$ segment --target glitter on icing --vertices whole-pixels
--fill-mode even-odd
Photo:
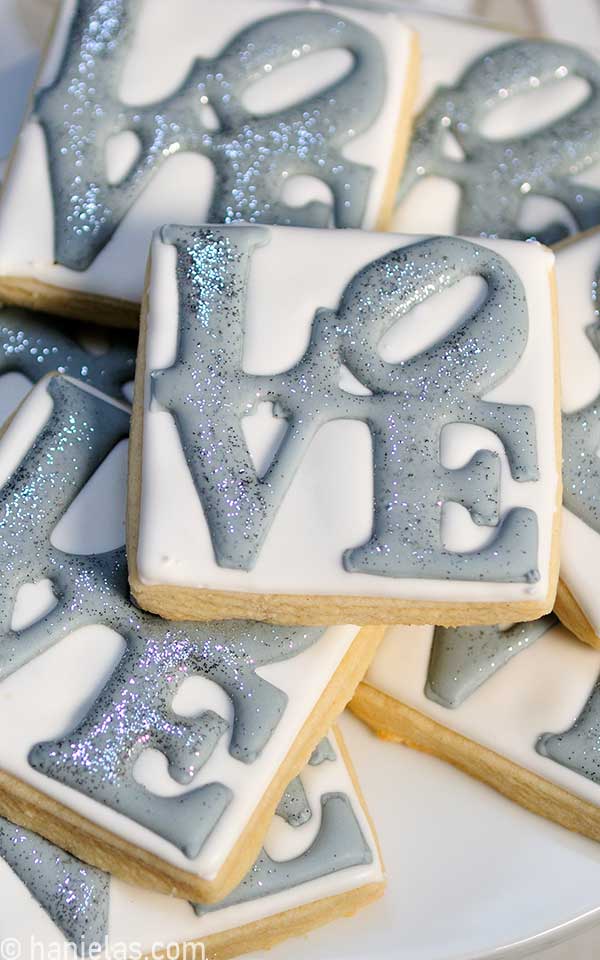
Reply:
[[[0,373],[18,372],[28,377],[32,382],[36,382],[48,373],[57,371],[77,378],[96,387],[111,396],[123,399],[123,386],[133,379],[135,371],[135,350],[120,343],[111,343],[110,349],[99,355],[89,353],[58,328],[55,318],[47,323],[44,315],[6,306],[0,312]]]
[[[261,897],[274,894],[293,886],[354,866],[372,863],[373,856],[360,827],[348,797],[340,793],[329,793],[321,798],[321,822],[317,836],[309,848],[293,860],[280,862],[273,859],[263,849],[254,865],[236,889],[216,905],[195,905],[196,912],[201,915]]]
[[[457,238],[432,238],[390,252],[365,266],[347,285],[336,311],[321,309],[315,313],[310,343],[303,358],[291,369],[274,376],[249,375],[241,369],[247,284],[254,247],[269,240],[268,227],[162,227],[162,242],[176,246],[179,319],[177,359],[171,368],[152,372],[152,400],[173,414],[184,453],[206,516],[218,565],[243,570],[252,569],[290,482],[312,438],[326,421],[343,418],[367,422],[373,443],[375,497],[372,539],[340,558],[347,570],[388,576],[531,583],[539,578],[537,517],[531,509],[517,508],[499,515],[499,460],[495,453],[481,449],[462,469],[446,470],[439,461],[440,432],[447,423],[462,422],[488,427],[502,440],[515,481],[538,480],[534,414],[529,406],[484,401],[482,396],[512,372],[528,340],[528,314],[522,283],[512,267],[497,253]],[[472,274],[482,276],[488,287],[486,300],[439,342],[406,361],[391,365],[380,358],[377,347],[384,333],[415,306]],[[269,468],[258,477],[243,434],[242,419],[266,401],[272,404],[275,415],[285,418],[289,427]],[[448,500],[464,505],[476,523],[496,527],[496,536],[488,546],[464,554],[443,549],[440,529],[442,504]],[[338,385],[341,364],[371,393],[353,396]]]
[[[515,624],[503,630],[500,626],[447,628],[435,627],[429,662],[425,692],[427,698],[447,708],[457,708],[512,658],[528,648],[558,622],[555,616],[549,615],[532,622]]]
[[[596,682],[586,703],[572,727],[562,733],[544,733],[538,739],[536,749],[538,753],[584,776],[595,783],[600,784],[600,677]]]
[[[84,863],[37,835],[0,818],[0,856],[14,872],[64,935],[66,942],[77,945],[77,953],[85,956],[100,944],[104,944],[108,933],[109,887],[110,880],[107,874]]]
[[[211,222],[246,221],[311,226],[328,226],[332,214],[327,204],[314,201],[302,207],[291,207],[282,200],[283,186],[295,175],[314,176],[329,186],[333,195],[333,224],[340,227],[361,225],[374,170],[344,158],[342,147],[372,126],[382,108],[386,82],[383,51],[376,37],[350,19],[315,10],[292,11],[260,20],[238,33],[214,60],[195,60],[180,87],[160,102],[142,106],[124,105],[118,95],[120,79],[136,23],[141,0],[79,0],[70,30],[66,51],[55,83],[37,94],[33,115],[42,125],[47,143],[55,209],[55,255],[58,262],[75,270],[86,270],[108,241],[122,219],[167,159],[178,152],[196,152],[209,158],[214,166],[216,183],[207,220]],[[266,116],[255,117],[242,106],[243,94],[270,69],[273,77],[279,67],[318,52],[346,48],[354,61],[347,75],[305,100]],[[140,141],[139,156],[119,183],[108,182],[104,150],[110,137],[130,130]],[[200,106],[209,105],[220,122],[217,131],[203,124]]]
[[[290,826],[298,826],[308,821],[311,817],[311,812],[301,778],[300,775],[290,782],[276,810],[277,815],[281,816]],[[309,760],[310,765],[317,766],[326,761],[336,761],[336,755],[329,739],[325,736],[315,748]]]
[[[182,785],[190,785],[223,735],[230,735],[229,753],[242,763],[252,763],[264,748],[286,709],[287,695],[255,672],[263,665],[288,659],[312,645],[323,633],[322,628],[279,628],[242,621],[218,624],[172,623],[139,610],[129,599],[125,550],[119,549],[98,555],[71,556],[49,543],[53,528],[102,461],[129,430],[126,411],[64,377],[54,377],[47,386],[53,401],[52,414],[22,461],[0,492],[0,560],[4,574],[0,594],[0,677],[7,676],[81,626],[101,623],[123,636],[127,647],[113,674],[81,722],[62,740],[34,745],[28,761],[37,770],[119,811],[178,846],[188,857],[195,857],[231,799],[231,790],[220,783],[210,783],[173,797],[158,797],[136,782],[132,771],[140,754],[151,746],[161,751],[167,760],[171,777]],[[188,719],[175,714],[171,705],[185,678],[200,674],[220,685],[233,703],[233,725],[210,709]],[[58,602],[48,614],[22,631],[12,631],[10,625],[14,599],[21,584],[49,578]]]
[[[455,232],[461,234],[526,239],[529,235],[519,228],[519,217],[526,198],[535,195],[559,200],[570,212],[580,231],[600,223],[600,190],[574,181],[600,161],[600,64],[581,49],[553,41],[517,40],[488,51],[469,66],[453,87],[439,87],[416,120],[412,141],[398,195],[399,204],[418,181],[428,176],[439,176],[455,181],[460,187],[460,204]],[[483,118],[501,103],[512,97],[571,76],[582,77],[592,89],[584,102],[542,128],[521,136],[490,141],[479,132]],[[535,236],[544,243],[556,243],[567,231],[560,223],[547,223]],[[449,132],[454,136],[465,156],[459,160],[444,155],[443,142]]]
[[[596,532],[600,533],[600,393],[592,402],[583,408],[574,412],[562,415],[563,455],[563,503],[568,509]],[[598,273],[593,282],[591,294],[595,320],[586,329],[587,336],[596,352],[600,356],[600,326],[598,300]]]

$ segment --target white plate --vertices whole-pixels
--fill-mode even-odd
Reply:
[[[390,882],[384,899],[351,920],[338,921],[302,940],[290,941],[268,953],[269,960],[412,960],[466,960],[522,956],[565,938],[600,919],[600,847],[532,815],[437,760],[379,740],[351,716],[345,716],[342,725],[379,834]],[[54,0],[0,0],[0,156],[7,153],[18,126]]]

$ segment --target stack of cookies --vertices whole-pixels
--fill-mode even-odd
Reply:
[[[600,231],[600,61],[583,49],[435,16],[286,0],[63,0],[4,180],[0,202],[0,403],[5,420],[0,439],[0,723],[0,884],[17,940],[72,943],[78,955],[110,957],[116,943],[132,946],[126,957],[226,958],[269,946],[366,905],[385,892],[382,853],[336,720],[347,705],[379,735],[438,754],[543,816],[600,841],[600,593],[595,586],[600,552]],[[390,778],[398,750],[389,746]]]

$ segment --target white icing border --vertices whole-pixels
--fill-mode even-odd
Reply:
[[[286,692],[290,699],[280,723],[259,758],[249,766],[229,756],[227,737],[222,737],[213,754],[192,783],[184,789],[169,777],[164,756],[148,751],[135,774],[158,793],[171,796],[217,780],[230,786],[235,796],[196,859],[190,861],[170,843],[99,802],[34,771],[26,760],[31,748],[37,742],[55,738],[69,732],[107,680],[124,646],[121,637],[108,628],[91,626],[77,630],[0,683],[0,724],[13,733],[0,744],[0,768],[58,801],[101,827],[179,868],[209,880],[214,879],[252,815],[357,634],[359,628],[351,625],[330,627],[314,645],[292,659],[260,668],[259,674]],[[30,446],[50,415],[46,377],[32,390],[0,442],[0,478],[13,469],[25,453],[24,437]],[[195,677],[189,710],[212,707],[228,718],[233,708],[223,691],[210,681]],[[120,517],[120,511],[115,511],[110,471],[106,470],[90,516],[104,516],[108,525]]]
[[[424,692],[434,627],[397,627],[389,629],[366,676],[367,683],[446,727],[476,742],[587,802],[600,806],[600,785],[548,758],[536,753],[535,744],[542,733],[561,733],[571,726],[581,711],[600,673],[600,652],[581,643],[561,625],[556,625],[502,667],[456,709],[448,709],[428,699]]]
[[[146,256],[152,228],[166,222],[195,223],[206,220],[213,179],[212,166],[206,157],[187,153],[172,157],[130,211],[89,269],[76,271],[54,264],[53,209],[46,147],[42,129],[34,119],[29,119],[20,134],[0,205],[0,275],[29,277],[63,288],[139,302],[142,294]],[[335,13],[361,24],[377,36],[384,49],[390,87],[380,114],[370,130],[358,137],[343,151],[348,158],[369,165],[377,164],[363,225],[374,228],[383,201],[396,134],[400,98],[407,84],[413,34],[395,14],[284,0],[231,0],[219,7],[218,19],[210,23],[214,0],[147,0],[137,30],[144,35],[148,49],[135,49],[135,68],[126,69],[126,93],[138,98],[148,86],[158,96],[169,91],[193,56],[214,54],[241,28],[263,16],[309,7]],[[52,82],[65,49],[74,0],[68,0],[53,36],[40,77],[40,86]],[[298,184],[295,200],[300,204],[321,195],[323,187],[307,178],[301,188]],[[165,36],[170,37],[167,51],[163,50]]]
[[[500,442],[489,432],[466,425],[451,425],[451,439],[443,444],[442,458],[450,467],[463,465],[482,443],[499,452],[502,463],[502,512],[517,505],[531,507],[539,516],[541,580],[533,585],[388,578],[344,571],[341,560],[344,548],[367,541],[371,530],[372,477],[370,440],[367,425],[354,421],[335,421],[320,429],[286,495],[254,569],[248,572],[221,568],[216,564],[204,515],[185,460],[174,421],[169,413],[149,406],[150,372],[173,363],[177,333],[177,297],[174,247],[162,243],[158,235],[153,240],[147,339],[141,501],[137,560],[139,577],[146,584],[174,584],[208,589],[316,595],[344,594],[458,602],[540,600],[548,595],[550,551],[558,481],[555,450],[554,397],[555,352],[551,327],[552,308],[549,278],[554,256],[540,245],[487,240],[481,243],[505,257],[519,273],[525,287],[530,319],[529,340],[521,360],[507,380],[487,396],[492,399],[531,404],[536,415],[540,481],[533,483],[514,483]],[[270,242],[254,251],[250,274],[244,348],[244,367],[255,374],[289,369],[305,351],[316,307],[336,307],[344,287],[358,269],[385,252],[423,238],[349,231],[305,230],[270,228]],[[449,512],[443,529],[453,543],[470,550],[476,529],[465,509]],[[434,298],[419,308],[419,321],[438,326],[440,313],[452,325],[453,313],[443,314]],[[470,304],[453,300],[457,314]]]

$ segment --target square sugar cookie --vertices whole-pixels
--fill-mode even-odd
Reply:
[[[137,325],[147,251],[153,229],[166,222],[251,222],[317,226],[384,228],[389,221],[409,130],[417,68],[415,35],[394,14],[284,0],[230,0],[220,5],[208,0],[69,0],[63,4],[32,99],[32,107],[15,146],[0,204],[0,295],[6,300],[96,322]]]
[[[332,627],[274,627],[253,622],[171,623],[139,610],[129,598],[124,540],[128,410],[93,389],[67,377],[53,376],[38,383],[6,426],[0,444],[0,542],[2,634],[0,646],[0,725],[12,733],[0,743],[0,813],[127,881],[197,901],[220,900],[236,886],[255,860],[281,794],[348,701],[373,656],[382,630],[348,625]]]
[[[434,754],[481,780],[528,809],[592,839],[600,841],[600,775],[597,750],[598,728],[600,721],[600,652],[582,644],[551,614],[537,621],[503,626],[447,628],[437,627],[396,627],[389,630],[372,665],[352,700],[351,710],[381,736]]]
[[[561,537],[560,575],[556,611],[566,626],[582,640],[600,648],[600,599],[598,595],[597,572],[600,567],[600,374],[600,337],[598,280],[600,276],[600,231],[594,231],[583,237],[565,242],[557,251],[556,261],[559,313],[562,395],[563,471],[563,511]]]
[[[556,534],[560,488],[556,350],[554,341],[553,254],[539,245],[446,238],[243,226],[165,227],[154,236],[137,365],[129,481],[128,557],[132,592],[142,607],[172,618],[250,617],[271,622],[316,623],[477,622],[535,618],[553,607],[558,565]]]
[[[290,784],[278,808],[258,859],[239,886],[223,901],[208,908],[132,886],[87,865],[33,833],[0,818],[0,878],[5,916],[10,916],[10,935],[25,951],[33,940],[39,949],[67,956],[68,943],[78,945],[80,956],[136,958],[142,956],[176,956],[184,960],[220,960],[268,947],[339,917],[351,915],[383,893],[385,878],[374,831],[350,762],[337,731],[321,743],[300,775]]]
[[[411,140],[391,227],[396,231],[506,237],[521,240],[532,236],[547,244],[600,223],[600,43],[596,50],[585,50],[562,42],[515,35],[478,24],[433,14],[405,15],[405,22],[418,32],[422,57],[421,80]]]

